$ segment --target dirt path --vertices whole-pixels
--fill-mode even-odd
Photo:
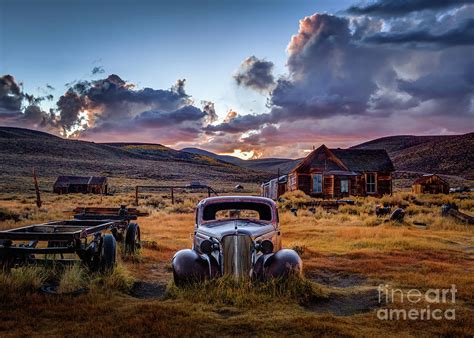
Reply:
[[[339,316],[350,316],[359,313],[369,312],[381,306],[375,281],[370,281],[365,277],[357,274],[339,273],[326,270],[311,273],[307,278],[314,282],[325,286],[329,288],[331,292],[328,298],[315,300],[303,307],[309,311],[320,313],[330,313]],[[163,266],[150,264],[149,278],[145,280],[139,280],[135,282],[129,294],[133,297],[140,299],[162,299],[165,295],[167,286],[160,277],[160,279],[153,278],[158,276],[163,277]],[[223,316],[230,315],[224,312]]]
[[[166,284],[161,284],[144,281],[136,281],[130,291],[130,295],[136,298],[143,299],[161,299],[164,297],[166,290]]]
[[[378,282],[370,280],[365,277],[360,275],[340,272],[335,272],[328,270],[320,270],[322,271],[313,272],[307,277],[312,281],[325,286],[329,288],[330,293],[328,298],[316,300],[305,306],[306,309],[318,313],[330,313],[339,316],[350,316],[359,313],[369,312],[378,308],[383,305],[379,300],[379,296],[377,288]]]

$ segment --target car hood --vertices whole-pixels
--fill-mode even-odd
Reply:
[[[243,220],[228,220],[230,221],[225,221],[214,224],[210,227],[205,226],[201,225],[197,230],[197,232],[210,237],[213,237],[220,240],[221,238],[225,236],[234,234],[251,236],[253,238],[258,237],[265,234],[276,230],[272,224],[264,224]]]

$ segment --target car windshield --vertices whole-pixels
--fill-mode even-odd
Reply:
[[[216,222],[228,220],[249,220],[264,224],[272,221],[272,210],[270,206],[264,203],[246,202],[224,202],[220,203],[214,203],[204,207],[202,214],[202,220],[204,223],[211,222]]]

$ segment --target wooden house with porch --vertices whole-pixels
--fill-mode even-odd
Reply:
[[[386,151],[382,149],[329,149],[324,145],[314,150],[295,167],[288,175],[288,191],[300,190],[313,197],[330,198],[338,198],[350,196],[366,196],[371,195],[378,196],[392,193],[392,175],[394,167]]]

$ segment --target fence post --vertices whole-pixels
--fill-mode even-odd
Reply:
[[[36,172],[34,166],[32,171],[35,188],[36,196],[36,204],[38,208],[41,208],[42,204],[39,187],[38,183],[37,178]]]
[[[135,203],[137,207],[138,205],[138,194],[139,186],[137,185],[135,189]]]

